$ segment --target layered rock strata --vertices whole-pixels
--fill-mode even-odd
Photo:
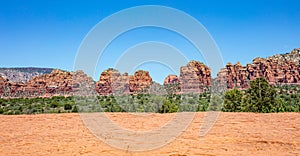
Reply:
[[[210,70],[207,66],[200,62],[196,61],[190,61],[186,66],[182,66],[180,69],[180,76],[172,75],[167,76],[164,81],[164,85],[169,93],[180,94],[196,93],[200,93],[209,91],[209,87],[211,86],[211,75]]]
[[[128,73],[121,74],[118,70],[111,68],[109,68],[101,73],[99,81],[96,84],[95,90],[101,95],[118,94],[128,94],[147,93],[149,88],[152,83],[152,79],[148,71],[139,70],[134,73],[134,75],[128,75]]]
[[[235,64],[228,63],[225,68],[221,69],[218,75],[217,80],[218,84],[226,84],[227,89],[231,89],[235,87],[242,89],[247,89],[249,86],[249,82],[259,77],[265,77],[267,81],[271,84],[275,85],[288,84],[293,84],[300,85],[300,75],[299,77],[300,70],[300,66],[299,62],[300,58],[300,49],[294,49],[291,53],[276,55],[266,58],[255,58],[251,64],[247,64],[246,66],[242,66],[239,62]]]

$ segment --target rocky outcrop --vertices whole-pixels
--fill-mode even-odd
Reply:
[[[186,66],[182,66],[180,70],[180,76],[172,75],[167,76],[164,81],[164,85],[169,93],[181,94],[192,93],[200,93],[208,91],[211,84],[211,75],[210,70],[207,66],[200,62],[196,61],[190,61]]]
[[[86,96],[91,94],[94,90],[94,86],[95,84],[93,80],[81,71],[73,72],[68,72],[56,69],[49,74],[45,74],[36,76],[31,79],[26,83],[20,82],[7,82],[7,87],[8,93],[2,96],[11,97],[41,97],[62,96],[68,96],[75,95]]]
[[[109,68],[101,73],[99,81],[96,84],[95,90],[101,95],[108,95],[113,93],[122,92],[120,93],[127,92],[128,92],[129,88],[129,77],[127,73],[124,73],[122,76],[118,70],[111,68]]]
[[[275,85],[286,84],[293,84],[300,85],[300,79],[299,75],[300,71],[300,66],[299,62],[300,58],[300,49],[294,49],[291,53],[276,55],[266,58],[255,58],[251,64],[247,64],[246,66],[242,66],[239,62],[233,65],[230,63],[227,64],[225,68],[221,69],[219,73],[217,78],[218,84],[226,84],[227,89],[231,89],[235,87],[242,89],[247,89],[249,86],[249,82],[259,77],[265,77],[267,81],[271,84]]]
[[[73,72],[68,72],[57,69],[54,69],[50,74],[46,74],[39,76],[34,77],[33,79],[29,80],[25,88],[25,92],[33,93],[33,94],[37,93],[41,95],[51,96],[54,95],[65,95],[82,94],[82,96],[86,95],[93,90],[94,82],[93,80],[81,71]]]
[[[164,80],[164,84],[178,84],[179,83],[179,79],[177,75],[168,75]]]
[[[96,84],[95,90],[101,95],[118,94],[133,94],[145,92],[149,92],[147,90],[152,83],[152,79],[148,71],[146,71],[140,70],[135,72],[134,75],[128,75],[128,73],[121,74],[118,70],[111,68],[109,68],[101,73],[99,81]]]
[[[78,96],[88,96],[95,95],[96,93],[94,89],[95,89],[95,81],[81,70],[79,70],[75,72],[71,72],[72,74],[73,80],[72,85],[73,95]]]
[[[135,72],[133,76],[129,76],[129,91],[132,93],[136,93],[145,91],[146,93],[148,88],[151,85],[152,81],[152,80],[151,76],[150,76],[148,71],[139,70]]]
[[[297,48],[293,49],[290,53],[280,54],[276,54],[272,56],[267,58],[268,59],[270,59],[278,61],[283,62],[287,61],[296,63],[296,65],[300,65],[300,48]]]
[[[4,78],[0,75],[0,95],[2,95],[6,92],[6,88],[8,85],[8,79]]]
[[[50,68],[36,68],[29,67],[25,68],[0,68],[0,75],[1,75],[6,78],[11,82],[21,82],[25,83],[29,80],[36,76],[38,76],[44,74],[49,74],[54,69]]]
[[[170,94],[180,94],[181,90],[180,85],[180,80],[178,76],[176,75],[168,75],[164,80],[164,87],[167,93]]]

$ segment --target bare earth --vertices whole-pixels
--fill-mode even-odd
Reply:
[[[197,113],[191,125],[177,138],[172,142],[159,149],[143,152],[131,152],[114,148],[97,139],[85,126],[79,114],[49,114],[8,116],[0,115],[0,155],[68,155],[273,155],[300,155],[300,113],[254,114],[256,113],[221,113],[216,123],[206,136],[202,137],[198,136],[202,121],[204,117],[205,113]],[[122,113],[109,113],[108,116],[113,122],[127,129],[135,130],[148,131],[159,127],[170,121],[175,114],[149,114],[145,116]]]

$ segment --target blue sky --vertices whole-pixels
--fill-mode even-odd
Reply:
[[[140,0],[97,0],[86,1],[64,0],[0,0],[0,50],[1,56],[0,67],[48,67],[59,68],[65,70],[72,70],[77,52],[81,42],[90,30],[99,22],[106,17],[125,8],[143,5],[161,5],[176,8],[196,18],[207,29],[214,39],[221,51],[224,63],[231,62],[235,63],[239,61],[243,64],[250,63],[252,59],[258,56],[263,57],[270,56],[277,53],[284,53],[289,52],[294,48],[300,48],[300,1],[296,0],[223,0],[196,1],[168,0],[150,0],[146,1]],[[196,54],[195,49],[187,42],[178,35],[163,29],[151,28],[142,28],[133,30],[119,36],[111,46],[107,48],[103,56],[99,61],[96,74],[92,75],[97,81],[101,71],[109,67],[113,67],[113,61],[117,60],[124,50],[141,42],[152,40],[164,42],[171,44],[176,44],[178,49],[182,51],[188,60],[197,60],[204,61],[202,57]],[[151,75],[155,81],[162,82],[165,76],[173,72],[169,69],[159,64],[145,64],[137,68],[149,70]]]

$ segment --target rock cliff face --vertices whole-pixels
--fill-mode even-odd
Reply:
[[[273,85],[280,84],[295,84],[300,85],[300,79],[299,75],[300,71],[300,66],[299,62],[300,58],[300,49],[294,49],[291,53],[276,55],[266,58],[255,58],[251,64],[247,64],[246,66],[242,66],[239,62],[234,65],[230,63],[227,64],[226,67],[219,71],[217,80],[219,84],[227,84],[227,89],[231,89],[235,87],[242,89],[247,89],[249,86],[249,82],[259,77],[265,77],[268,82]]]
[[[179,79],[177,75],[168,75],[164,80],[164,84],[175,84],[179,83]]]
[[[102,72],[99,80],[96,84],[95,90],[101,95],[118,94],[134,94],[143,92],[147,92],[147,90],[150,86],[152,83],[152,79],[148,71],[146,71],[140,70],[135,72],[134,75],[128,75],[128,73],[125,73],[121,75],[119,71],[115,69],[109,68],[109,69]]]
[[[181,93],[180,80],[178,76],[176,75],[168,75],[164,80],[164,87],[167,92],[167,93],[172,94],[179,94]]]
[[[8,79],[4,78],[0,75],[0,95],[4,94],[7,86],[8,86]]]
[[[211,75],[210,70],[207,66],[200,62],[196,61],[190,61],[186,66],[182,66],[180,70],[180,76],[172,75],[167,76],[164,81],[164,85],[168,91],[177,94],[184,93],[182,94],[191,93],[200,93],[208,91],[211,84]]]
[[[119,71],[115,69],[111,68],[109,68],[101,73],[99,81],[96,84],[95,90],[101,95],[108,95],[114,93],[115,93],[118,91],[123,93],[124,92],[128,91],[129,87],[129,77],[127,73],[121,75]]]
[[[135,93],[140,92],[144,90],[147,92],[148,91],[144,89],[148,89],[152,82],[152,80],[151,76],[150,76],[148,71],[139,70],[135,72],[134,75],[129,77],[129,91]]]
[[[81,71],[73,72],[68,72],[56,69],[49,74],[45,74],[36,76],[31,79],[26,83],[20,82],[6,82],[7,89],[7,93],[2,95],[8,97],[41,97],[60,96],[64,96],[79,95],[84,96],[90,94],[93,90],[95,84],[93,80]]]
[[[27,82],[25,89],[25,92],[33,93],[33,94],[37,93],[43,95],[49,96],[56,95],[71,95],[75,94],[75,95],[79,94],[78,92],[83,95],[83,96],[89,94],[87,93],[94,89],[92,88],[95,84],[93,80],[81,71],[73,72],[68,72],[56,69],[49,74],[45,74],[40,76],[37,76]]]

